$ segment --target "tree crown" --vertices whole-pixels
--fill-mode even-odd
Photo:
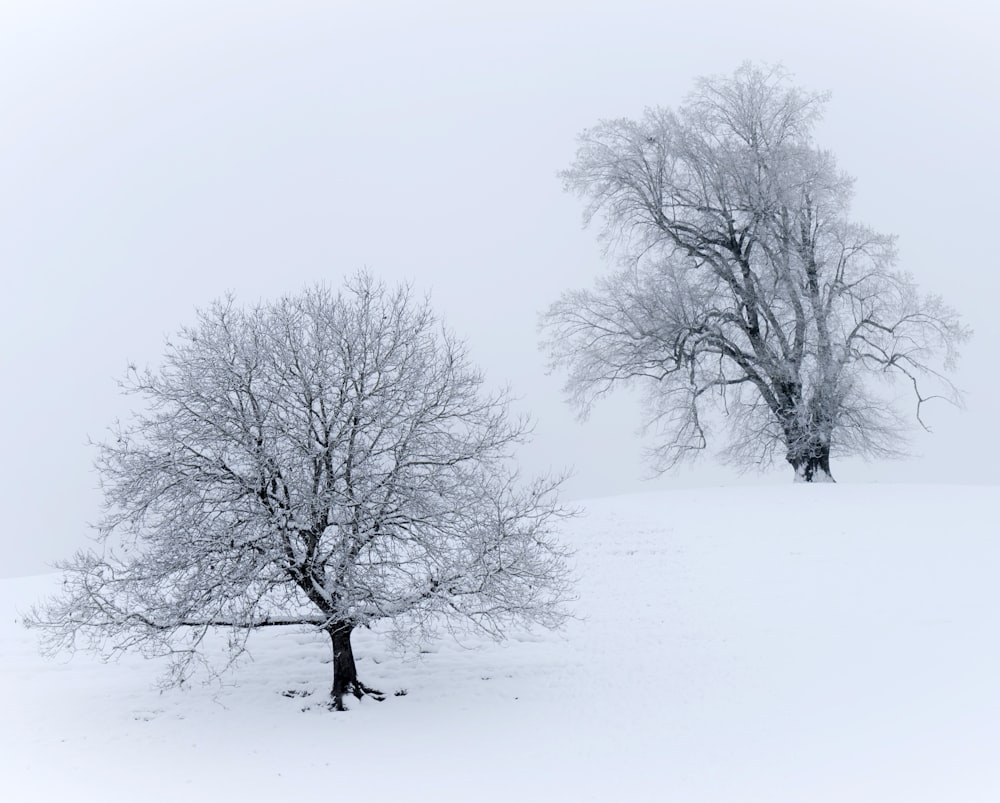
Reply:
[[[512,620],[558,626],[569,591],[564,551],[553,536],[553,522],[564,513],[556,501],[558,477],[521,483],[511,460],[513,449],[527,437],[528,421],[508,414],[508,391],[485,392],[483,375],[469,361],[465,345],[440,324],[427,302],[415,300],[409,287],[390,289],[361,272],[337,294],[321,286],[276,302],[241,308],[231,299],[216,302],[169,342],[159,370],[129,370],[123,388],[143,401],[141,409],[99,446],[98,468],[105,499],[105,514],[97,530],[104,552],[82,553],[66,564],[68,591],[36,616],[60,646],[82,637],[99,649],[113,652],[140,643],[156,650],[174,650],[181,627],[199,633],[222,624],[239,631],[271,624],[304,623],[336,631],[391,618],[402,633],[425,632],[443,622],[465,621],[496,635]],[[197,653],[198,636],[180,655],[186,660]]]

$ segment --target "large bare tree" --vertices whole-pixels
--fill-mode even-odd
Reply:
[[[852,180],[839,170],[831,154],[814,146],[811,135],[827,97],[795,88],[784,71],[745,64],[731,76],[702,79],[678,110],[650,108],[641,120],[608,120],[583,133],[575,162],[563,175],[567,187],[587,199],[585,220],[601,216],[609,253],[621,259],[621,268],[590,289],[567,292],[544,316],[545,345],[556,367],[566,368],[568,397],[585,415],[592,403],[623,383],[644,387],[650,428],[655,431],[654,465],[662,471],[706,446],[711,422],[725,421],[730,435],[724,455],[744,466],[785,458],[801,481],[831,480],[830,453],[881,457],[901,455],[907,421],[893,402],[893,379],[910,391],[916,420],[923,426],[923,403],[934,396],[959,402],[959,393],[943,372],[953,369],[959,344],[969,335],[955,312],[937,297],[921,295],[910,276],[898,270],[894,240],[849,219]]]
[[[229,628],[230,658],[241,654],[252,628],[304,624],[327,632],[333,647],[333,705],[342,709],[345,694],[381,696],[358,679],[351,643],[351,632],[383,618],[422,632],[458,618],[497,636],[510,621],[558,626],[569,589],[563,551],[550,531],[558,515],[555,478],[519,484],[510,451],[525,438],[527,421],[509,416],[507,392],[485,393],[483,376],[470,364],[464,345],[438,323],[428,304],[359,273],[339,295],[322,288],[244,310],[229,300],[214,304],[169,344],[159,371],[130,369],[123,386],[142,400],[142,410],[101,444],[98,467],[107,509],[96,533],[102,549],[82,552],[64,565],[64,592],[34,611],[29,623],[42,628],[51,648],[85,646],[109,655],[132,649],[174,656],[172,679],[182,681],[205,656],[200,645],[210,629]]]

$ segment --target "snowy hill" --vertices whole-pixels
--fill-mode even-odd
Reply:
[[[243,664],[226,684],[160,693],[153,685],[162,666],[136,658],[108,666],[82,655],[61,663],[43,660],[18,615],[56,582],[53,576],[0,581],[3,728],[0,732],[0,795],[6,800],[132,801],[324,799],[382,801],[809,801],[995,801],[1000,799],[1000,540],[998,487],[835,486],[682,490],[597,500],[563,530],[577,551],[578,617],[561,633],[516,634],[504,644],[475,643],[472,651],[442,640],[420,655],[398,656],[378,633],[355,634],[361,678],[391,695],[383,704],[367,699],[341,715],[322,707],[329,684],[328,640],[296,629],[254,634],[254,661]]]

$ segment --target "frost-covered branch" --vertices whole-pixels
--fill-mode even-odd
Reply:
[[[106,510],[96,532],[103,551],[83,553],[65,564],[65,590],[31,617],[56,647],[88,646],[110,656],[127,649],[182,656],[176,678],[182,679],[209,628],[230,627],[237,655],[249,629],[286,624],[312,625],[330,633],[335,653],[334,699],[362,688],[350,659],[350,631],[382,619],[421,621],[459,616],[498,635],[510,621],[558,626],[570,589],[554,525],[564,513],[556,498],[558,480],[542,479],[521,489],[511,462],[513,451],[528,438],[529,421],[508,415],[509,393],[487,391],[463,344],[405,287],[390,290],[362,272],[338,295],[322,287],[272,303],[241,309],[229,298],[200,313],[197,324],[178,333],[157,371],[130,369],[122,387],[145,402],[129,423],[118,426],[97,449]]]
[[[970,335],[955,312],[938,298],[920,295],[911,277],[896,270],[895,241],[848,219],[852,181],[838,170],[832,155],[813,146],[811,135],[827,97],[795,88],[781,69],[745,65],[732,76],[702,79],[679,110],[652,109],[640,120],[607,120],[582,134],[575,164],[562,174],[566,187],[586,199],[585,222],[601,217],[607,248],[625,264],[622,270],[600,280],[594,290],[566,292],[543,317],[544,341],[553,368],[566,370],[566,395],[584,416],[595,402],[620,385],[638,385],[646,394],[647,428],[655,433],[654,464],[662,471],[706,446],[705,417],[724,415],[731,436],[725,454],[743,465],[765,464],[782,452],[801,479],[830,478],[830,453],[898,456],[904,428],[889,399],[876,399],[873,389],[886,378],[897,377],[913,387],[915,419],[923,426],[923,406],[932,397],[960,403],[960,394],[944,373],[954,368],[958,346]]]

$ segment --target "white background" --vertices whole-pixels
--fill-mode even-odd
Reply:
[[[43,571],[46,563],[81,545],[100,508],[88,442],[129,409],[113,383],[129,360],[156,365],[164,337],[192,318],[193,309],[230,290],[245,301],[279,296],[320,280],[335,285],[360,267],[429,292],[449,326],[465,336],[492,383],[510,383],[537,421],[535,443],[523,454],[526,471],[574,466],[566,495],[577,498],[674,485],[791,481],[789,469],[742,477],[708,460],[644,486],[638,407],[630,397],[612,399],[581,425],[561,400],[559,376],[547,376],[536,333],[537,315],[565,288],[589,285],[604,267],[594,232],[581,230],[579,200],[563,193],[556,173],[572,161],[577,134],[602,118],[640,115],[645,105],[677,105],[699,75],[731,72],[743,59],[783,63],[805,88],[834,92],[817,137],[857,179],[856,217],[879,230],[899,234],[902,262],[926,290],[944,293],[976,331],[956,380],[968,393],[968,410],[931,409],[932,436],[917,435],[913,461],[885,464],[833,463],[839,481],[1000,482],[1000,436],[994,415],[1000,335],[995,309],[1000,290],[997,241],[1000,50],[997,14],[987,2],[704,2],[524,3],[419,2],[166,2],[3,0],[0,4],[0,481],[5,503],[3,576]]]

